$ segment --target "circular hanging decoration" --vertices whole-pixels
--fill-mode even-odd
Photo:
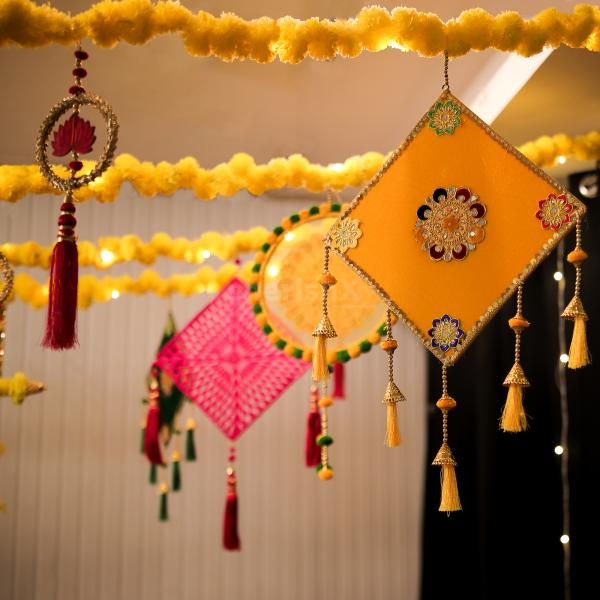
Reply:
[[[298,212],[283,220],[279,226],[275,227],[255,259],[250,287],[251,301],[256,319],[272,343],[289,355],[307,361],[312,359],[314,338],[312,332],[320,314],[321,290],[319,279],[322,271],[323,251],[322,241],[341,212],[348,207],[335,203],[325,203]],[[327,354],[328,364],[343,363],[371,349],[372,345],[378,343],[385,330],[386,307],[373,290],[347,268],[334,264],[337,282],[331,289],[332,321],[336,323],[337,337],[331,340]],[[337,256],[331,256],[333,264],[341,261]]]
[[[36,146],[36,159],[42,173],[53,186],[63,192],[77,189],[90,183],[103,174],[112,162],[116,148],[118,132],[118,122],[111,108],[102,98],[81,93],[77,93],[58,102],[51,110],[41,126]],[[82,167],[74,161],[68,165],[72,172],[68,177],[62,177],[55,172],[48,158],[47,148],[50,135],[61,117],[70,110],[74,110],[71,116],[54,131],[54,135],[51,141],[54,156],[64,156],[70,153],[85,154],[90,152],[96,139],[95,134],[95,127],[87,120],[80,117],[78,113],[81,106],[90,106],[96,108],[104,118],[106,127],[106,142],[102,153],[93,169],[87,174],[77,176],[73,174]]]

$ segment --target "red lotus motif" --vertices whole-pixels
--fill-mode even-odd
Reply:
[[[551,193],[546,199],[539,201],[539,209],[535,217],[540,220],[542,225],[543,229],[547,229],[551,228],[557,231],[565,224],[570,221],[570,214],[573,210],[573,204],[569,203],[565,194],[556,195]]]
[[[78,154],[86,154],[92,151],[93,145],[96,141],[95,128],[90,122],[81,118],[75,113],[55,130],[52,142],[53,154],[59,157],[65,156],[72,151]]]

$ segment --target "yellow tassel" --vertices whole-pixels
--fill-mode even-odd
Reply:
[[[529,427],[523,405],[523,389],[521,384],[511,383],[508,390],[507,399],[503,411],[501,419],[501,429],[506,432],[520,432],[525,430]]]
[[[314,381],[323,381],[328,379],[329,373],[327,361],[327,337],[324,335],[315,335],[315,340],[313,356],[313,363],[312,377]]]
[[[458,489],[455,467],[453,464],[442,464],[441,481],[441,500],[439,508],[439,512],[453,512],[462,510]]]
[[[390,448],[399,446],[402,442],[398,423],[397,406],[397,402],[387,403],[387,420],[386,427],[385,446]]]
[[[576,369],[584,367],[592,363],[591,362],[587,343],[586,324],[586,319],[582,316],[577,316],[574,320],[574,326],[572,339],[569,352],[569,356],[568,367],[572,369]]]

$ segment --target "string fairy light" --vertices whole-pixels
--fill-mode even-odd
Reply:
[[[554,452],[559,458],[560,464],[562,495],[562,534],[560,538],[563,554],[563,574],[564,600],[571,600],[571,569],[570,530],[570,497],[568,441],[569,425],[566,372],[568,360],[565,320],[560,317],[565,307],[565,281],[563,277],[557,278],[556,273],[562,273],[564,266],[564,244],[562,241],[557,248],[556,259],[556,272],[554,278],[557,282],[558,327],[559,356],[557,361],[556,376],[556,381],[559,392],[561,421],[560,438],[559,444],[555,446]]]

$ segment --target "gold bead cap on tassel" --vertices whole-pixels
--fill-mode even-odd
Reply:
[[[330,320],[328,315],[323,315],[319,323],[312,333],[312,337],[316,337],[333,338],[337,337],[337,333]]]
[[[503,383],[503,386],[508,387],[512,385],[517,385],[523,387],[529,387],[530,383],[526,376],[522,367],[519,362],[515,362],[513,366],[506,377]]]
[[[562,318],[574,321],[578,319],[582,319],[585,321],[590,320],[584,308],[580,296],[574,296],[562,313]]]

